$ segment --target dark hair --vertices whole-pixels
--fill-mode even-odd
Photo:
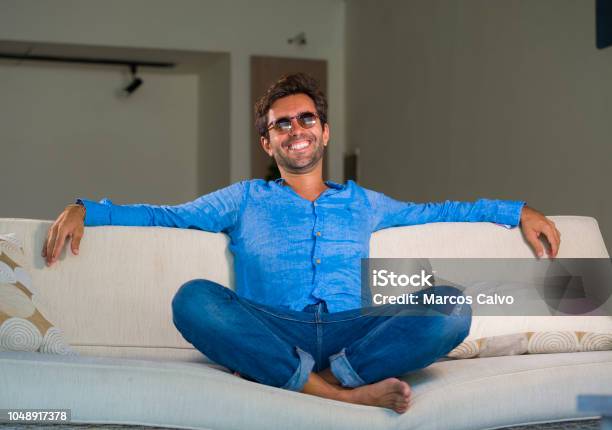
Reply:
[[[304,94],[310,97],[314,103],[322,125],[327,123],[327,101],[325,96],[321,90],[317,81],[310,75],[303,73],[296,73],[282,76],[277,82],[270,86],[264,95],[259,98],[255,105],[255,126],[259,135],[268,138],[268,113],[273,103],[277,100],[284,97],[296,94]]]

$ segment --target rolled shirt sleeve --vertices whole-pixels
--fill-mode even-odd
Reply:
[[[381,193],[367,190],[369,200],[372,210],[372,231],[399,226],[405,226],[439,222],[490,222],[499,224],[509,227],[514,227],[519,224],[521,211],[526,202],[522,201],[480,199],[474,202],[447,201],[436,203],[422,203],[404,202],[393,199]]]
[[[235,227],[239,219],[239,214],[246,192],[247,183],[243,181],[200,197],[196,200],[175,206],[142,204],[117,205],[108,199],[104,199],[99,202],[85,199],[79,199],[76,201],[86,207],[85,226],[115,225],[124,226],[158,226],[197,229],[212,232],[228,231]]]

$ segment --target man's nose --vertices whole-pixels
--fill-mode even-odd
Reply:
[[[302,129],[302,127],[299,122],[297,118],[293,117],[295,118],[291,118],[291,127],[290,134],[292,134],[292,135],[300,132],[300,129]]]

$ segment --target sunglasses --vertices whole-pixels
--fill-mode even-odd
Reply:
[[[291,117],[283,117],[269,124],[267,129],[268,131],[274,128],[277,132],[282,133],[286,133],[292,130],[293,126],[291,121],[295,118],[300,126],[305,129],[312,128],[316,124],[317,118],[320,118],[316,113],[308,112],[303,112]]]

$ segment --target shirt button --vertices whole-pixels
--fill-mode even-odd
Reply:
[[[316,263],[319,264],[321,263],[321,260],[320,259],[316,259]]]
[[[317,236],[321,236],[321,232],[319,231],[317,232],[316,233]]]

